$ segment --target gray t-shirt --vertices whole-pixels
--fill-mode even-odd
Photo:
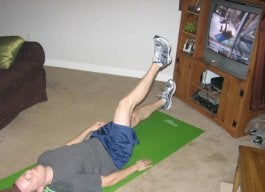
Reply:
[[[97,192],[101,191],[101,179],[100,175],[104,176],[118,170],[114,164],[110,156],[106,151],[102,144],[99,140],[95,138],[91,138],[81,143],[68,146],[64,146],[56,149],[44,152],[38,159],[38,164],[46,166],[50,166],[53,170],[53,177],[51,185],[48,187],[58,192]]]

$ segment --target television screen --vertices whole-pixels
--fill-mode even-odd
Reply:
[[[252,47],[254,42],[256,29],[259,23],[260,15],[253,13],[232,8],[219,4],[215,4],[210,22],[209,41],[208,41],[210,49],[228,58],[235,60],[244,64],[248,64],[251,54]]]
[[[255,39],[256,32],[258,28],[260,19],[261,7],[251,4],[245,4],[238,1],[228,0],[213,0],[212,7],[210,11],[209,20],[209,26],[207,32],[207,39],[205,51],[204,56],[206,60],[217,62],[216,65],[221,68],[234,74],[242,78],[245,78],[248,69],[247,65],[248,65],[252,54],[252,50]]]

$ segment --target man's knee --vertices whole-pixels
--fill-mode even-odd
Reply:
[[[118,107],[122,109],[131,110],[134,108],[134,104],[133,100],[129,97],[127,97],[129,96],[125,97],[119,101]]]

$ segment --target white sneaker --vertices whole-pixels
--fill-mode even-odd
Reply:
[[[161,109],[169,110],[172,106],[172,97],[175,92],[176,88],[176,86],[175,82],[171,79],[169,79],[166,83],[164,87],[164,91],[159,93],[158,95],[161,100],[162,98],[165,102],[164,106],[161,107]]]
[[[165,68],[170,64],[171,64],[172,60],[171,55],[170,57],[171,51],[171,47],[169,43],[166,39],[161,37],[157,35],[155,35],[153,39],[154,41],[154,50],[153,63],[156,63],[160,65],[161,69],[161,70]]]

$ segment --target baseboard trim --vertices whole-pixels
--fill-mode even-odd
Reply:
[[[54,67],[70,69],[86,71],[101,73],[109,74],[113,75],[126,76],[130,77],[141,78],[145,73],[145,71],[140,71],[122,68],[118,68],[106,66],[100,66],[92,64],[83,63],[79,63],[66,61],[55,60],[47,59],[44,65],[46,66],[50,66]],[[166,81],[171,78],[173,78],[169,75],[159,73],[156,79],[156,80],[161,81]]]

